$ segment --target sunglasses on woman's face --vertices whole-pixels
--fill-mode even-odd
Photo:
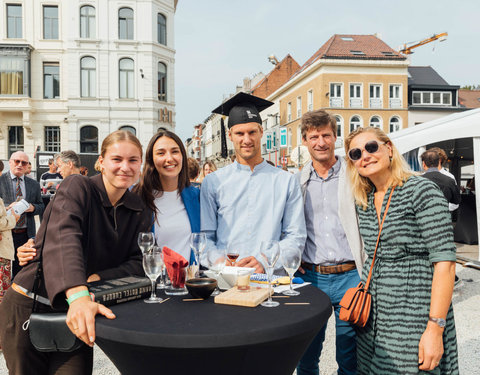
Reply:
[[[381,144],[385,144],[385,142],[380,142],[375,140],[371,140],[365,144],[364,149],[356,148],[350,149],[348,153],[349,158],[353,161],[356,161],[362,158],[363,150],[367,151],[370,155],[378,151],[380,143]]]

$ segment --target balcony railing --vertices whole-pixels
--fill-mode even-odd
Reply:
[[[382,108],[382,99],[374,98],[370,98],[370,108],[373,108],[377,109]]]
[[[350,108],[361,108],[363,104],[362,103],[362,99],[360,98],[350,98]]]
[[[343,98],[330,98],[330,107],[335,108],[339,108],[343,107]]]
[[[402,103],[401,99],[394,98],[390,98],[389,101],[389,107],[392,108],[400,108],[402,107]]]

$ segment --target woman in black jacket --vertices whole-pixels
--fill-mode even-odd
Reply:
[[[38,263],[34,261],[27,264],[17,276],[0,306],[0,339],[7,365],[11,374],[88,374],[92,372],[93,356],[92,346],[95,340],[95,315],[100,314],[110,319],[115,318],[111,310],[100,304],[92,302],[88,293],[87,282],[131,275],[143,275],[141,253],[136,241],[138,232],[150,230],[152,213],[138,196],[127,189],[138,180],[142,161],[142,147],[137,138],[129,132],[115,131],[104,140],[99,159],[101,174],[90,178],[79,175],[72,175],[65,179],[45,214],[37,235],[35,249],[43,249],[43,278],[39,290],[39,311],[49,311],[68,308],[67,323],[71,331],[87,345],[72,353],[43,353],[36,351],[30,342],[28,332],[21,327],[30,315],[32,307],[32,288]]]

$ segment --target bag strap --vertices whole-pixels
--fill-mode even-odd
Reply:
[[[56,193],[50,203],[49,201],[50,209],[47,218],[42,219],[46,220],[45,225],[45,229],[41,248],[39,250],[39,255],[37,271],[36,272],[33,287],[32,289],[33,297],[32,313],[35,313],[35,310],[37,302],[37,294],[39,287],[41,278],[43,277],[43,250],[46,238],[48,223],[50,219],[51,213],[53,209],[53,205],[56,195]]]
[[[396,186],[393,186],[390,193],[380,225],[374,253],[368,277],[364,288],[366,292],[368,290],[372,275],[374,263],[375,263],[376,255],[379,243],[380,237],[383,227],[384,222],[389,208],[392,196]]]

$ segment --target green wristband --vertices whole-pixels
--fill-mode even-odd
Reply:
[[[79,298],[86,296],[90,297],[90,294],[88,290],[84,290],[77,292],[72,295],[66,300],[69,305],[70,305],[76,300]]]

